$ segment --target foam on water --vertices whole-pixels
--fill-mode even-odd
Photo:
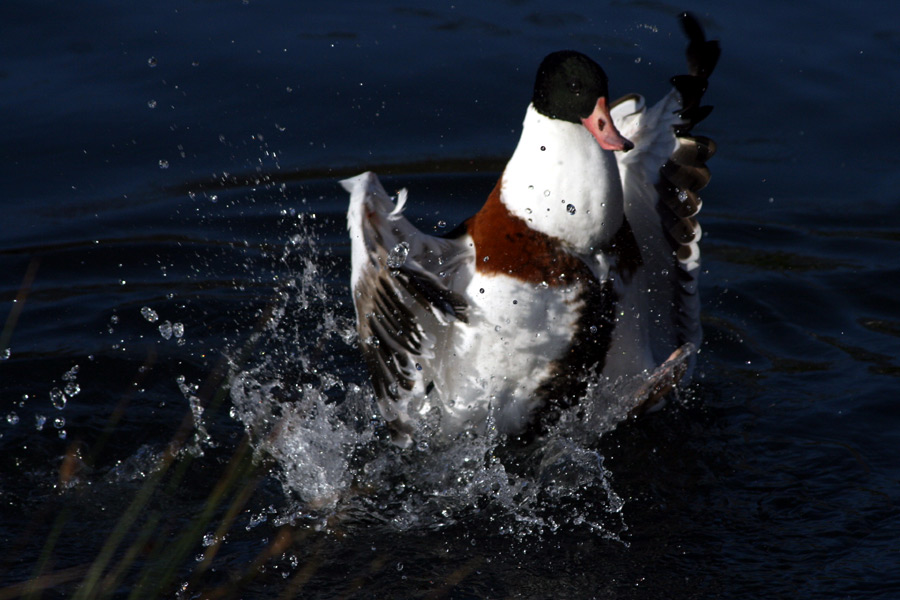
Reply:
[[[596,447],[601,437],[629,415],[637,404],[633,393],[646,379],[602,385],[594,380],[580,406],[564,411],[545,439],[522,448],[489,425],[485,434],[465,433],[448,442],[426,429],[411,449],[401,450],[392,445],[375,406],[373,393],[360,363],[351,306],[341,300],[342,290],[329,289],[313,221],[300,219],[300,230],[285,247],[280,262],[289,271],[276,293],[270,316],[252,338],[252,360],[234,360],[230,377],[231,413],[251,435],[258,460],[271,461],[271,474],[279,480],[292,503],[290,510],[276,519],[286,523],[318,515],[323,523],[334,518],[384,521],[399,530],[445,528],[473,511],[502,518],[498,531],[516,534],[573,526],[590,528],[615,539],[626,527],[621,514],[624,502],[616,493],[612,477]],[[355,367],[349,373],[334,356],[341,356]]]

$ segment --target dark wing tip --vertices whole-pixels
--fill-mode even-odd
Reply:
[[[703,42],[706,40],[704,31],[700,25],[698,20],[691,12],[684,11],[679,16],[682,27],[685,33],[691,42]]]
[[[690,13],[684,11],[679,17],[683,29],[688,39],[686,54],[689,73],[673,76],[670,81],[681,96],[682,108],[679,114],[685,122],[675,127],[675,135],[682,136],[688,134],[694,126],[708,116],[713,107],[700,105],[701,100],[707,89],[708,79],[717,64],[721,52],[718,41],[708,41],[698,19]]]
[[[691,75],[695,75],[706,79],[713,71],[719,59],[721,52],[719,42],[715,40],[707,41],[705,33],[697,18],[689,12],[683,12],[680,16],[681,25],[689,41],[686,53]]]

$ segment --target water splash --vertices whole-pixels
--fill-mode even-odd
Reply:
[[[391,269],[398,269],[402,267],[406,261],[410,250],[409,243],[403,241],[394,246],[388,255],[387,260],[387,266]]]
[[[231,417],[241,422],[252,438],[257,459],[268,463],[289,500],[288,507],[270,518],[275,525],[312,519],[323,527],[346,519],[386,523],[398,530],[443,528],[472,516],[490,514],[499,520],[498,532],[519,536],[579,526],[614,539],[627,529],[622,512],[625,501],[616,493],[613,479],[596,447],[602,438],[638,406],[631,393],[646,381],[642,379],[600,385],[589,372],[587,397],[579,408],[564,411],[543,441],[521,448],[488,425],[486,434],[465,433],[448,442],[425,430],[412,449],[402,450],[393,446],[377,410],[368,378],[359,365],[354,321],[343,291],[329,288],[328,280],[344,281],[324,264],[314,220],[299,218],[299,231],[286,244],[278,261],[287,272],[273,298],[267,318],[249,341],[250,352],[234,350],[230,377]]]

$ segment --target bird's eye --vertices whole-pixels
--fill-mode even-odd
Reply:
[[[572,93],[579,94],[582,90],[582,86],[581,82],[576,80],[568,81],[568,87]]]

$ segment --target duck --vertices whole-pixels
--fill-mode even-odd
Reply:
[[[405,448],[434,435],[450,441],[464,432],[480,433],[489,427],[506,436],[524,436],[545,430],[566,409],[585,400],[590,381],[640,380],[634,391],[633,414],[654,409],[689,381],[702,337],[698,283],[700,271],[700,192],[711,179],[706,162],[715,152],[715,142],[692,131],[713,109],[700,103],[721,51],[718,41],[708,40],[697,18],[685,12],[679,18],[687,39],[687,73],[671,77],[672,90],[651,106],[637,93],[610,101],[608,76],[596,61],[581,52],[566,49],[548,54],[539,65],[517,146],[481,209],[444,236],[421,232],[402,214],[409,194],[404,188],[392,199],[372,171],[341,181],[350,198],[347,221],[351,245],[350,289],[355,309],[359,347],[369,372],[377,405],[395,445]]]

